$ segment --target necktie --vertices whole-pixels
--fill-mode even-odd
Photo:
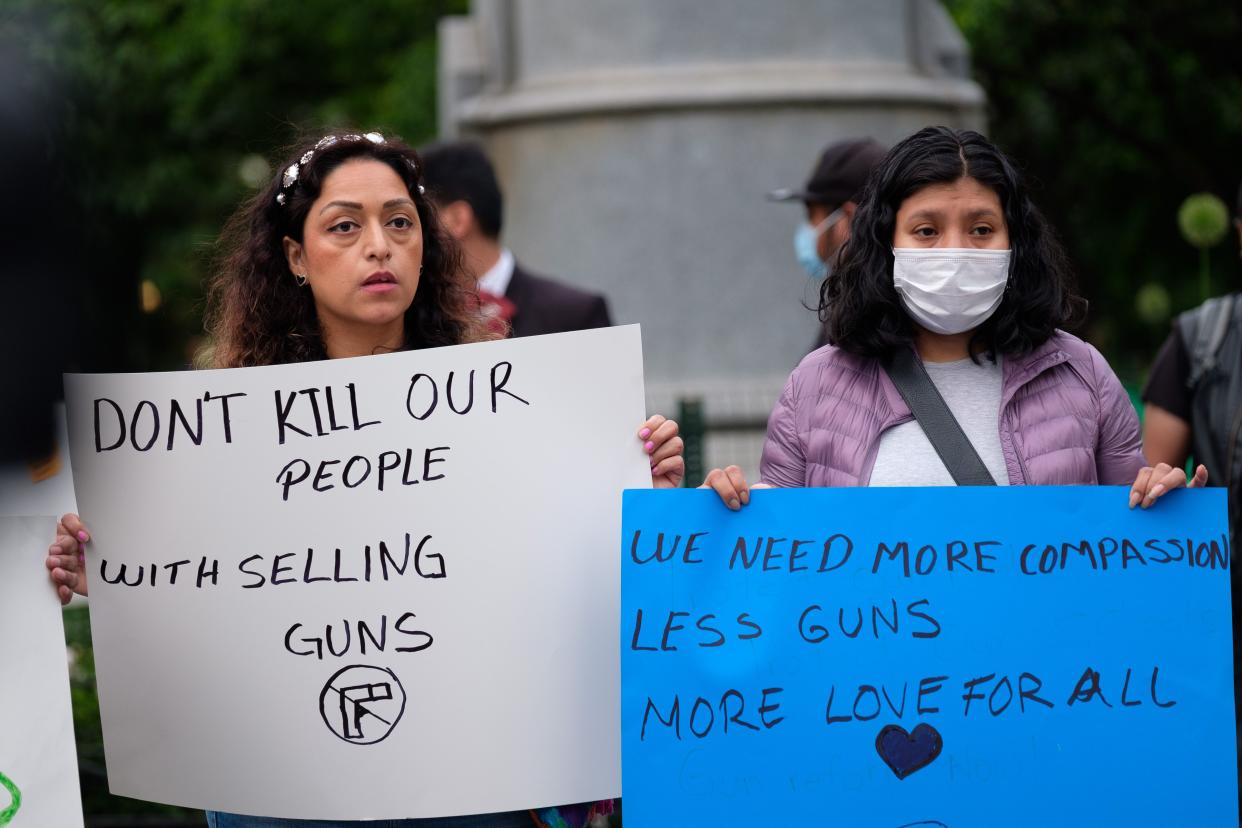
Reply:
[[[493,333],[505,334],[509,333],[509,322],[516,313],[516,306],[505,297],[496,295],[480,288],[478,292],[481,311],[487,319],[489,328]]]

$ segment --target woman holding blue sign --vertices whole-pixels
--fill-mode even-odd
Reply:
[[[224,258],[211,287],[208,325],[214,342],[209,367],[225,368],[281,364],[452,345],[500,338],[480,309],[476,286],[460,265],[460,254],[442,227],[421,183],[422,169],[418,155],[407,144],[374,133],[330,135],[297,148],[265,189],[241,207],[226,227],[223,239]],[[562,825],[579,828],[597,813],[611,811],[611,803],[587,803],[536,813],[527,811],[436,819],[394,820],[384,825],[441,827]],[[46,564],[63,603],[88,589],[81,551],[91,537],[77,514],[61,520]],[[653,486],[679,486],[685,468],[675,422],[653,416],[639,428],[638,437],[650,461]],[[266,828],[272,826],[337,826],[351,823],[273,819],[208,812],[210,828]]]
[[[896,144],[872,174],[864,190],[840,263],[822,289],[820,306],[831,344],[808,355],[791,375],[770,417],[760,470],[762,487],[979,485],[1130,485],[1129,505],[1147,507],[1172,488],[1204,485],[1207,470],[1201,465],[1189,482],[1183,470],[1144,463],[1138,419],[1120,382],[1096,348],[1063,331],[1080,301],[1072,294],[1069,265],[1053,231],[1032,202],[1012,162],[981,134],[932,126]],[[734,510],[749,502],[749,487],[738,467],[712,470],[705,482]]]

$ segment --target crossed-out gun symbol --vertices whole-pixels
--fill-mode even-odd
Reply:
[[[370,683],[334,689],[338,692],[342,727],[342,736],[349,740],[363,739],[362,722],[366,716],[371,716],[391,727],[392,723],[377,714],[365,704],[370,702],[393,700],[392,686],[386,682],[375,684]]]

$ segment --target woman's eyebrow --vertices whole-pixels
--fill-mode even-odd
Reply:
[[[363,210],[362,203],[336,200],[328,203],[321,209],[320,214],[333,207],[340,207],[348,209]],[[408,206],[413,207],[414,203],[410,199],[402,197],[388,200],[381,206],[386,210],[398,206]]]
[[[909,215],[907,221],[917,221],[935,219],[940,218],[942,214],[941,211],[928,208],[924,208]]]
[[[914,221],[933,220],[943,218],[944,212],[930,208],[925,208],[910,214],[907,220],[912,222]],[[996,209],[989,207],[984,207],[967,212],[964,217],[970,220],[975,220],[981,218],[991,218],[996,219],[1000,217],[1000,213]]]
[[[337,201],[333,201],[324,205],[320,212],[320,214],[327,211],[330,207],[341,207],[349,209],[361,210],[363,205],[357,202]]]

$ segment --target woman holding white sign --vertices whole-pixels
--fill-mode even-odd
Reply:
[[[222,263],[211,285],[208,324],[213,340],[207,367],[227,368],[282,364],[461,344],[501,338],[481,311],[475,285],[460,266],[460,253],[442,229],[421,184],[421,162],[412,148],[374,132],[330,135],[297,148],[265,189],[241,207],[224,229]],[[90,534],[77,515],[68,514],[61,521],[46,564],[63,603],[74,593],[87,594],[87,577],[81,554]],[[539,814],[528,812],[386,822],[393,826],[530,826],[541,821],[578,828],[596,814],[610,810],[610,803],[585,804]],[[649,459],[655,487],[679,486],[685,468],[676,423],[657,416],[642,424],[637,435]],[[208,812],[211,828],[356,824],[259,818]]]
[[[933,126],[898,143],[876,168],[865,188],[839,265],[822,288],[820,313],[828,325],[830,345],[808,355],[790,376],[769,420],[758,486],[1130,485],[1129,505],[1147,507],[1172,488],[1204,485],[1207,473],[1200,465],[1190,481],[1181,469],[1144,463],[1138,420],[1121,384],[1097,349],[1062,330],[1081,303],[1072,293],[1068,262],[1050,226],[1036,209],[1011,161],[979,133]],[[749,502],[749,487],[739,468],[710,471],[705,482],[734,510]]]

